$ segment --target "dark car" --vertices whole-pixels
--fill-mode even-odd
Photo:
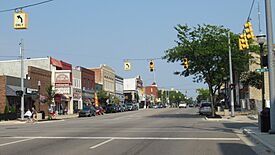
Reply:
[[[79,115],[79,117],[89,117],[97,115],[96,114],[96,109],[92,106],[85,106],[85,108],[84,106],[82,110],[80,110]]]
[[[106,108],[106,113],[116,113],[118,111],[118,107],[114,104],[108,104]]]

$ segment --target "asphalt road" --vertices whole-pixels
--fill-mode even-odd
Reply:
[[[193,108],[181,109],[167,109],[149,109],[129,112],[110,114],[88,118],[77,118],[58,121],[50,121],[32,124],[4,125],[0,125],[0,155],[83,155],[87,154],[92,155],[123,155],[138,154],[151,155],[155,154],[160,155],[203,155],[239,155],[251,155],[256,154],[240,137],[237,131],[242,127],[254,125],[249,123],[241,123],[225,121],[207,121],[197,114],[197,109]]]

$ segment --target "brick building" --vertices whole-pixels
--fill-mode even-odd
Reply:
[[[82,93],[82,97],[83,105],[95,104],[94,98],[94,94],[96,89],[95,86],[95,72],[91,70],[87,69],[83,67],[76,67],[77,69],[81,71],[81,83]]]
[[[35,89],[39,90],[38,91],[39,98],[36,99],[34,104],[36,108],[36,110],[44,111],[47,116],[48,114],[48,110],[49,108],[47,103],[45,103],[47,95],[47,89],[51,84],[51,71],[49,71],[34,67],[30,66],[28,68],[28,75],[30,83],[30,88]]]

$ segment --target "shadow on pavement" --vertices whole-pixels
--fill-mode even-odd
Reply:
[[[218,147],[220,148],[222,155],[233,155],[231,154],[238,155],[256,155],[256,154],[252,149],[252,148],[244,144],[236,143],[218,143]]]

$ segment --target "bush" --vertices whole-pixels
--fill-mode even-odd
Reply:
[[[8,105],[6,105],[4,110],[4,114],[5,114],[9,113],[9,109]]]

